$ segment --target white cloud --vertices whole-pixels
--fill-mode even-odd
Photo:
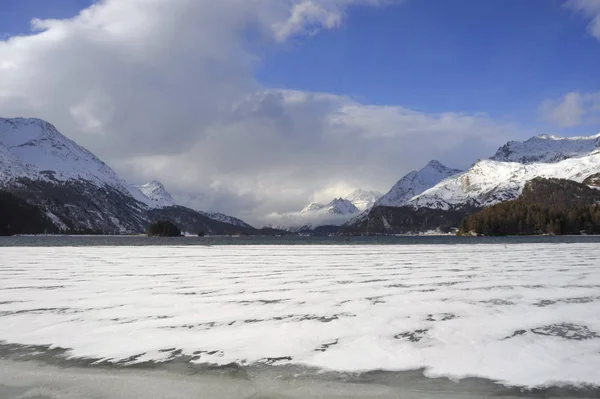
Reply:
[[[550,99],[543,101],[540,107],[540,111],[543,118],[561,128],[575,127],[587,124],[598,123],[600,116],[600,92],[591,93],[569,92],[560,99]]]
[[[600,0],[567,0],[564,4],[564,6],[570,9],[582,14],[591,20],[588,26],[589,32],[595,37],[600,40]]]
[[[3,116],[38,116],[55,124],[63,133],[97,154],[125,178],[137,182],[152,179],[161,180],[175,197],[192,206],[240,216],[260,224],[268,213],[300,209],[311,199],[344,186],[386,191],[403,174],[435,157],[454,166],[466,166],[476,157],[493,153],[496,147],[516,133],[513,127],[495,123],[484,115],[467,115],[452,113],[426,114],[395,106],[372,106],[349,97],[328,94],[264,89],[254,76],[260,58],[248,50],[248,37],[254,37],[260,44],[273,46],[289,37],[339,25],[348,7],[355,5],[381,5],[387,1],[367,0],[106,0],[95,4],[73,19],[35,21],[37,33],[0,42],[0,106]]]

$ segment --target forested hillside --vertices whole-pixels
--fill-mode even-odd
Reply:
[[[600,234],[600,191],[570,180],[536,178],[527,183],[520,197],[516,200],[496,204],[466,217],[461,224],[459,234],[501,235],[564,234]]]

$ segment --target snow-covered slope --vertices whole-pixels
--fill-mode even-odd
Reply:
[[[10,174],[4,173],[2,177],[4,181],[14,178],[23,177],[50,179],[62,181],[73,180],[84,180],[99,187],[108,185],[124,193],[129,192],[126,184],[112,169],[86,149],[78,145],[58,132],[54,126],[47,122],[34,118],[16,118],[10,119],[0,118],[0,143],[22,162],[28,166],[28,170],[17,170]]]
[[[318,203],[312,202],[310,203],[299,212],[304,213],[314,212],[319,210],[325,207],[325,205]]]
[[[141,191],[149,201],[143,201],[148,205],[154,208],[162,208],[170,206],[177,205],[176,201],[175,201],[170,194],[165,188],[163,184],[155,180],[153,180],[145,184],[133,187]]]
[[[437,184],[447,178],[462,172],[459,170],[446,167],[436,160],[432,160],[424,167],[418,171],[412,171],[403,177],[393,186],[389,192],[384,195],[375,202],[375,206],[393,206],[398,207],[406,205],[412,198]]]
[[[359,210],[353,203],[346,199],[342,198],[336,198],[322,208],[316,211],[317,212],[332,214],[348,215],[357,213]]]
[[[567,159],[553,163],[537,163],[525,164],[513,162],[503,162],[492,160],[481,160],[475,163],[470,169],[463,173],[445,180],[412,199],[409,204],[415,208],[422,207],[447,210],[468,207],[477,207],[488,206],[503,201],[518,198],[526,182],[536,177],[566,179],[581,182],[592,175],[600,172],[600,149],[589,155]]]
[[[344,198],[351,202],[359,211],[363,211],[367,209],[372,207],[377,200],[383,195],[376,191],[370,191],[364,190],[359,188],[354,191]]]
[[[513,162],[517,162],[525,164],[536,163],[555,163],[570,158],[584,156],[589,154],[600,148],[600,134],[591,136],[575,137],[563,137],[548,135],[539,135],[531,138],[523,142],[511,141],[499,148],[495,155],[491,159],[496,161]]]

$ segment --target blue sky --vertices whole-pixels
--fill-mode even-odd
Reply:
[[[398,104],[423,112],[484,112],[494,116],[517,120],[530,126],[538,125],[535,111],[542,100],[559,96],[568,91],[591,91],[600,89],[600,43],[586,32],[587,21],[564,9],[560,0],[456,0],[450,1],[428,0],[413,0],[396,6],[376,9],[363,7],[352,9],[342,29],[325,31],[314,37],[304,38],[286,50],[271,54],[260,73],[261,79],[268,84],[306,90],[320,90],[364,97],[371,103]]]
[[[485,113],[493,117],[543,131],[554,129],[539,118],[538,106],[546,98],[556,98],[570,91],[590,92],[600,89],[600,42],[586,32],[586,20],[565,9],[561,0],[451,0],[409,0],[396,5],[376,8],[360,6],[348,8],[343,25],[337,29],[324,30],[315,35],[297,38],[283,45],[266,49],[256,75],[268,87],[333,93],[353,96],[372,104],[400,105],[421,112],[452,112]],[[91,4],[94,0],[0,0],[0,30],[4,36],[29,33],[31,18],[69,18]],[[562,129],[565,134],[598,130],[600,124]]]

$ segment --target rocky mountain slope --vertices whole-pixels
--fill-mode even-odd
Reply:
[[[141,233],[150,222],[158,217],[178,220],[182,230],[191,232],[218,233],[223,234],[239,232],[241,226],[219,221],[191,209],[178,206],[161,184],[155,181],[140,187],[130,186],[108,166],[89,151],[59,133],[53,125],[39,119],[16,118],[12,119],[0,118],[0,189],[7,191],[41,210],[60,231],[75,233],[96,233],[109,234]],[[246,234],[259,232],[249,226],[244,226]]]

